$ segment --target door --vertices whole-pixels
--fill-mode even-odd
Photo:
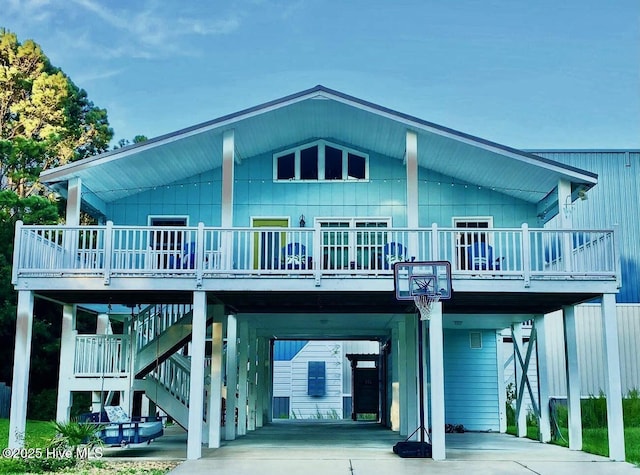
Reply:
[[[282,232],[268,231],[254,233],[253,244],[253,263],[254,269],[278,269],[282,268],[281,257],[283,248],[286,244],[286,233]],[[252,218],[252,227],[266,227],[271,228],[278,227],[289,228],[289,218]]]

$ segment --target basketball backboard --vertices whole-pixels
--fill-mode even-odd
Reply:
[[[440,300],[450,299],[452,291],[451,280],[451,266],[449,261],[415,261],[413,262],[398,262],[394,264],[394,283],[396,298],[399,300],[414,300],[414,297],[422,295],[434,296],[438,294]]]

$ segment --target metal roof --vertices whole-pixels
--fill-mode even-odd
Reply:
[[[557,186],[560,177],[590,189],[597,181],[596,174],[526,152],[479,138],[374,104],[319,85],[310,89],[143,142],[45,171],[41,175],[41,182],[66,195],[66,181],[75,177],[82,179],[84,200],[101,204],[121,199],[147,189],[175,182],[221,166],[222,160],[222,134],[228,130],[235,130],[236,161],[242,163],[262,154],[275,152],[297,144],[320,138],[403,160],[407,130],[413,130],[418,136],[418,165],[461,182],[488,187],[499,187],[502,192],[532,203],[537,203]]]

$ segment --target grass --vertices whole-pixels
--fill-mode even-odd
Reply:
[[[66,469],[59,463],[57,469],[57,473],[70,473],[84,475],[97,475],[117,473],[132,475],[164,475],[176,466],[176,462],[170,461],[157,461],[133,462],[111,461],[106,459],[84,461],[78,466]],[[51,422],[28,420],[26,425],[25,448],[40,448],[45,449],[56,434],[56,430]],[[11,459],[2,457],[0,461],[0,474],[51,473],[42,470],[42,465],[29,465],[18,459]],[[9,419],[0,419],[0,450],[8,447]]]

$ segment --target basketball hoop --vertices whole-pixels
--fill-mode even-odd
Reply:
[[[434,294],[423,294],[414,296],[414,302],[419,311],[421,316],[420,319],[423,320],[429,320],[432,309],[434,304],[440,300],[441,295],[439,292]]]

